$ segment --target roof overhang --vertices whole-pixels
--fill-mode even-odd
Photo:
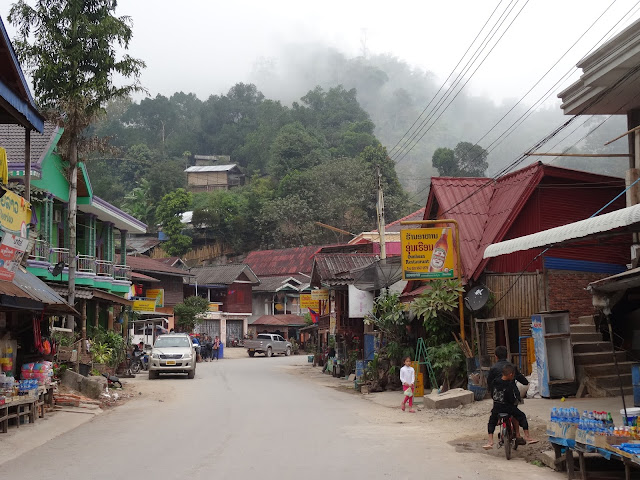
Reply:
[[[127,231],[129,233],[133,233],[137,234],[146,233],[147,225],[98,197],[94,196],[89,204],[78,204],[78,209],[84,213],[94,214],[102,221],[113,223],[116,228]]]
[[[579,80],[557,95],[563,102],[561,107],[566,115],[614,114],[625,114],[630,110],[640,108],[640,97],[638,87],[640,80],[640,72],[638,68],[640,64],[640,20],[638,20],[578,63],[577,67],[582,69],[583,73]],[[608,94],[605,94],[609,88],[613,87],[617,82],[618,86]]]
[[[640,222],[640,204],[591,218],[528,235],[489,245],[485,250],[483,258],[490,258],[535,248],[542,248],[558,246],[570,240],[585,239],[591,238],[597,234],[635,225]]]
[[[592,293],[595,291],[609,294],[640,286],[640,267],[638,267],[618,274],[595,281],[589,284],[587,288]]]

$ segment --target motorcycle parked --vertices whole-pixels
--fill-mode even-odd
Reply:
[[[131,372],[135,374],[139,373],[143,370],[148,370],[149,366],[149,357],[147,353],[138,351],[133,351],[133,357],[131,361]]]

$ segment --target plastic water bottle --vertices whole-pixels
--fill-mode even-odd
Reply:
[[[556,409],[555,407],[551,409],[551,412],[550,416],[551,422],[555,423],[556,422],[558,421],[558,416],[557,407]]]

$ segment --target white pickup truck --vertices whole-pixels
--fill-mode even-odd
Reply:
[[[282,354],[289,356],[292,350],[292,345],[281,336],[277,334],[261,333],[263,334],[258,334],[257,339],[253,340],[245,340],[244,344],[247,349],[248,354],[251,358],[257,353],[263,353],[266,357],[270,357],[275,354]]]

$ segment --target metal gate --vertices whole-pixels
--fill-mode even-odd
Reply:
[[[243,328],[244,320],[226,320],[226,346],[228,347],[232,345],[232,341],[235,339],[241,340],[243,337]]]
[[[198,333],[208,335],[213,339],[217,336],[220,336],[220,320],[204,320],[203,322],[196,326],[195,331]]]

